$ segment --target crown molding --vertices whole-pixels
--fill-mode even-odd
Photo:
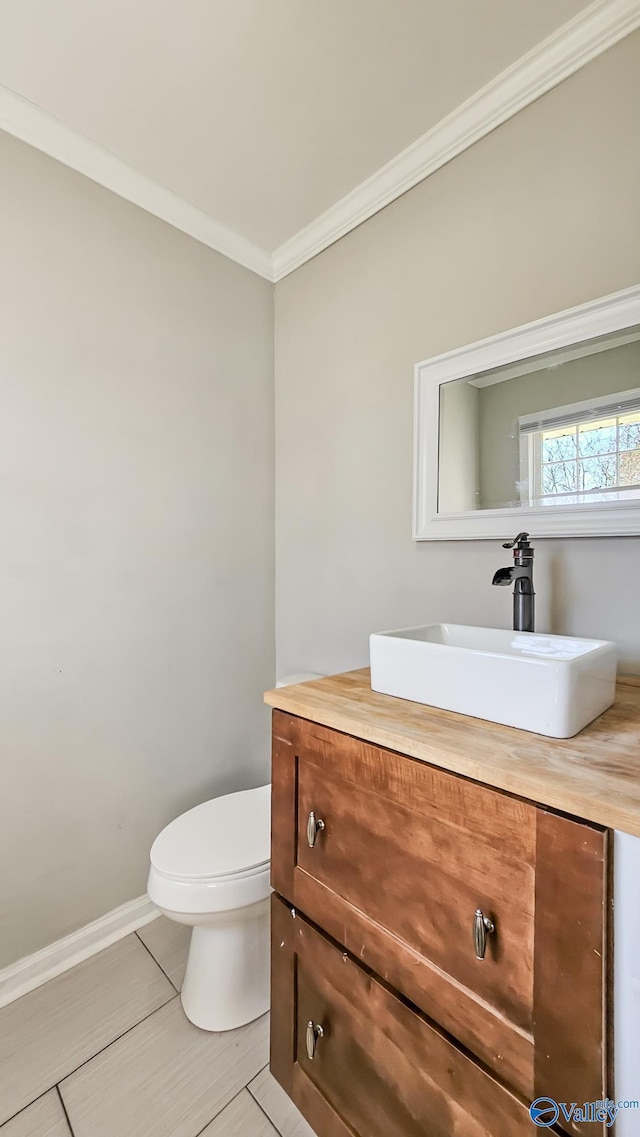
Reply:
[[[273,253],[273,278],[279,280],[328,247],[588,63],[640,27],[640,0],[598,0],[565,24],[509,67],[379,170],[279,247]]]
[[[272,282],[281,279],[348,233],[626,36],[640,28],[640,0],[598,0],[528,52],[402,152],[274,251],[273,255],[224,225],[115,155],[8,88],[0,86],[0,129],[31,145],[218,252]]]
[[[0,129],[34,147],[185,233],[217,252],[271,281],[273,277],[271,254],[222,224],[130,165],[125,161],[11,90],[0,84]]]

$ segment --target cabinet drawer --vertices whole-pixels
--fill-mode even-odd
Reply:
[[[313,887],[313,880],[367,916],[415,952],[486,1001],[514,1025],[526,1031],[532,1026],[536,808],[432,769],[416,761],[374,750],[358,768],[356,781],[343,776],[341,766],[315,761],[316,752],[305,752],[298,771],[297,832],[296,864],[301,874],[300,885],[313,908],[301,905],[313,918],[322,893]],[[480,908],[496,929],[487,936],[484,960],[478,960],[474,943],[475,913]],[[311,849],[306,836],[310,814],[324,822]]]
[[[535,1132],[527,1107],[416,1013],[305,921],[274,896],[272,903],[272,1009],[271,1070],[320,1137],[411,1137],[469,1135],[476,1137],[518,1137]],[[317,1039],[313,1060],[307,1053],[307,1023],[322,1027],[323,1036]]]
[[[280,712],[274,712],[271,882],[276,890],[374,972],[420,1008],[529,1100],[562,1084],[574,1101],[602,1098],[607,1083],[603,1018],[606,994],[607,835],[603,830],[554,814],[426,764]],[[477,958],[474,940],[475,913],[479,909],[493,923],[483,959]],[[322,823],[310,848],[307,830],[310,815]]]

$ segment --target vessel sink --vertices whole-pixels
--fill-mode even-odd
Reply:
[[[452,624],[437,624],[372,634],[370,638],[371,687],[373,691],[557,738],[572,737],[613,704],[615,696],[616,648],[611,642]]]

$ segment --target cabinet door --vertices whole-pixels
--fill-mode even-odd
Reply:
[[[272,946],[273,992],[271,1070],[307,1118],[318,1137],[476,1137],[520,1137],[535,1132],[527,1107],[437,1030],[306,922],[275,896],[272,901]],[[315,1051],[311,1059],[307,1049],[307,1033],[311,1029]]]
[[[280,712],[274,712],[272,882],[276,890],[445,1029],[527,1098],[548,1095],[571,1101],[598,1100],[607,1094],[604,1023],[607,967],[607,835],[603,830],[539,809],[532,804],[422,763]],[[479,908],[491,923],[482,960],[477,955],[473,933]],[[320,826],[308,837],[309,820]]]

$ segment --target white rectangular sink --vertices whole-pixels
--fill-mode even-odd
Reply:
[[[437,624],[370,635],[371,688],[381,693],[557,738],[572,737],[613,704],[615,696],[616,646],[608,641],[581,639],[452,624]]]

